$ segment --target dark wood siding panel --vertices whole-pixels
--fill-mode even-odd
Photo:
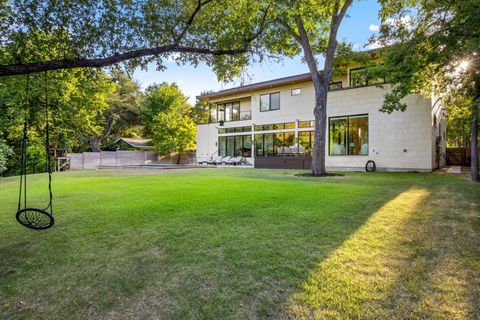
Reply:
[[[288,169],[310,169],[311,165],[311,157],[306,156],[292,157],[286,157],[277,156],[273,157],[255,157],[255,168],[267,168]]]

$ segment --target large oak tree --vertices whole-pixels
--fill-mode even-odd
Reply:
[[[147,62],[156,61],[158,69],[164,68],[164,62],[174,54],[176,62],[197,64],[202,61],[213,67],[220,77],[234,76],[247,61],[247,53],[252,54],[256,38],[262,33],[268,12],[268,3],[252,0],[184,0],[92,1],[80,0],[76,1],[60,0],[12,0],[0,4],[0,76],[25,74],[40,71],[81,67],[104,67],[123,62],[129,67],[144,66]],[[56,48],[49,57],[36,57],[35,52],[47,48]]]
[[[337,38],[338,31],[348,9],[352,5],[352,0],[281,0],[275,2],[273,17],[274,23],[270,24],[265,36],[265,40],[270,51],[290,56],[295,56],[301,52],[311,74],[315,93],[315,100],[313,112],[315,119],[314,145],[312,155],[312,174],[319,176],[326,175],[325,162],[327,103],[328,89],[334,70],[334,59],[340,47]],[[317,58],[320,54],[325,58],[322,69]]]

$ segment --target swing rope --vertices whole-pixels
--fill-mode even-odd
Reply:
[[[51,162],[49,150],[49,123],[48,100],[48,79],[46,70],[44,74],[45,94],[45,141],[46,163],[46,170],[48,173],[49,202],[46,208],[42,209],[34,208],[27,208],[27,156],[28,134],[28,112],[30,107],[29,98],[29,84],[30,76],[27,75],[25,91],[26,91],[26,100],[24,112],[24,123],[22,140],[20,185],[18,205],[16,216],[18,222],[28,228],[39,230],[50,228],[54,224],[52,200],[53,196],[51,186],[52,177]],[[22,207],[22,194],[23,196],[23,210]]]

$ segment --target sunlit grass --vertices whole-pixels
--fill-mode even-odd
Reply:
[[[57,223],[50,231],[36,232],[22,228],[14,220],[18,180],[14,178],[0,179],[0,319],[156,319],[359,318],[384,319],[427,318],[470,319],[479,317],[480,273],[480,189],[478,185],[458,177],[436,174],[378,174],[350,173],[344,176],[323,178],[296,177],[294,171],[274,170],[201,169],[176,171],[72,172],[54,176],[54,206]],[[44,174],[29,177],[31,204],[42,205],[48,199]]]

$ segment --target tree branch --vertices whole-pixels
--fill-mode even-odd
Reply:
[[[299,34],[299,42],[303,49],[305,60],[312,76],[314,83],[319,83],[320,79],[320,75],[318,71],[318,66],[311,47],[307,32],[305,28],[301,16],[296,16],[295,20]]]
[[[185,35],[188,31],[191,26],[192,25],[195,18],[201,10],[203,6],[204,6],[213,0],[206,0],[202,2],[203,1],[199,0],[198,1],[197,5],[187,21],[184,28],[178,37],[176,37],[176,43],[178,43]]]
[[[338,42],[337,41],[337,35],[339,27],[348,9],[352,2],[352,0],[346,0],[340,10],[338,11],[340,4],[340,0],[337,0],[334,13],[331,20],[330,27],[330,32],[329,39],[326,52],[324,66],[324,75],[329,82],[333,71],[333,61]]]
[[[20,64],[0,65],[0,77],[12,75],[19,75],[51,70],[79,68],[80,67],[98,68],[105,67],[131,59],[152,56],[157,56],[166,53],[191,53],[203,55],[211,55],[215,56],[226,55],[233,55],[247,52],[247,47],[228,49],[214,49],[180,46],[174,44],[156,47],[134,50],[123,53],[101,58],[94,58],[90,59],[82,58],[69,58],[49,61]]]

